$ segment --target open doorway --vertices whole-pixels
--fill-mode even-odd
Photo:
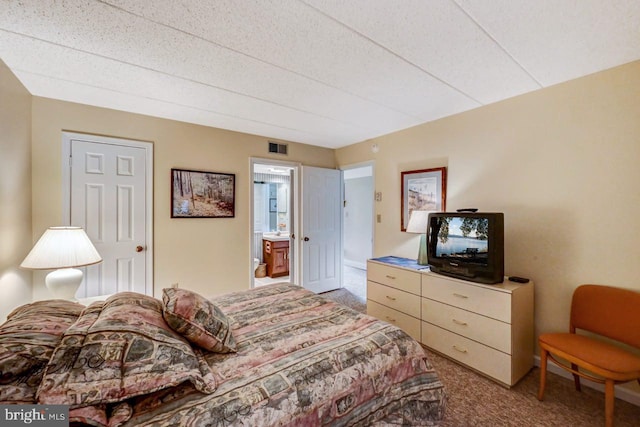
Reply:
[[[294,234],[296,219],[294,188],[297,174],[297,165],[291,163],[253,159],[251,174],[253,178],[252,193],[252,219],[251,266],[252,288],[278,282],[287,282],[296,283],[295,276],[295,255],[296,257]]]
[[[373,203],[374,196],[373,163],[367,163],[344,167],[344,178],[345,207],[344,212],[344,233],[343,237],[344,249],[343,269],[344,273],[343,287],[360,299],[363,303],[366,302],[366,260],[372,257],[373,249],[374,208]]]

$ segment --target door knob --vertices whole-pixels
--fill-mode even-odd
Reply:
[[[138,245],[137,247],[136,245],[136,252],[142,252],[144,250],[143,246]]]
[[[303,241],[304,240],[305,241],[309,241],[310,239],[308,237],[304,237]]]

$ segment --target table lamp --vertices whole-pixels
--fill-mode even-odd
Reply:
[[[42,235],[20,266],[29,269],[57,269],[47,274],[45,281],[47,287],[56,298],[71,300],[75,300],[75,295],[82,281],[83,272],[75,267],[85,266],[100,263],[102,259],[82,227],[50,227]]]
[[[429,211],[425,211],[413,210],[410,215],[406,230],[407,233],[413,233],[420,234],[420,243],[417,261],[418,265],[428,265],[427,249],[426,244],[426,237]]]

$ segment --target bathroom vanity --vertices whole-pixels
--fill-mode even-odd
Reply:
[[[265,234],[262,241],[263,253],[263,259],[267,269],[267,276],[274,278],[289,275],[289,235],[278,235],[268,236]]]

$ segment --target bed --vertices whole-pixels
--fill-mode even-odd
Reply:
[[[106,426],[303,426],[438,425],[444,415],[446,396],[443,386],[420,345],[400,329],[326,299],[295,285],[281,283],[207,299],[187,290],[165,289],[161,300],[135,293],[121,293],[85,308],[76,303],[54,300],[32,303],[14,310],[0,329],[0,404],[32,403],[69,405],[72,424]]]

